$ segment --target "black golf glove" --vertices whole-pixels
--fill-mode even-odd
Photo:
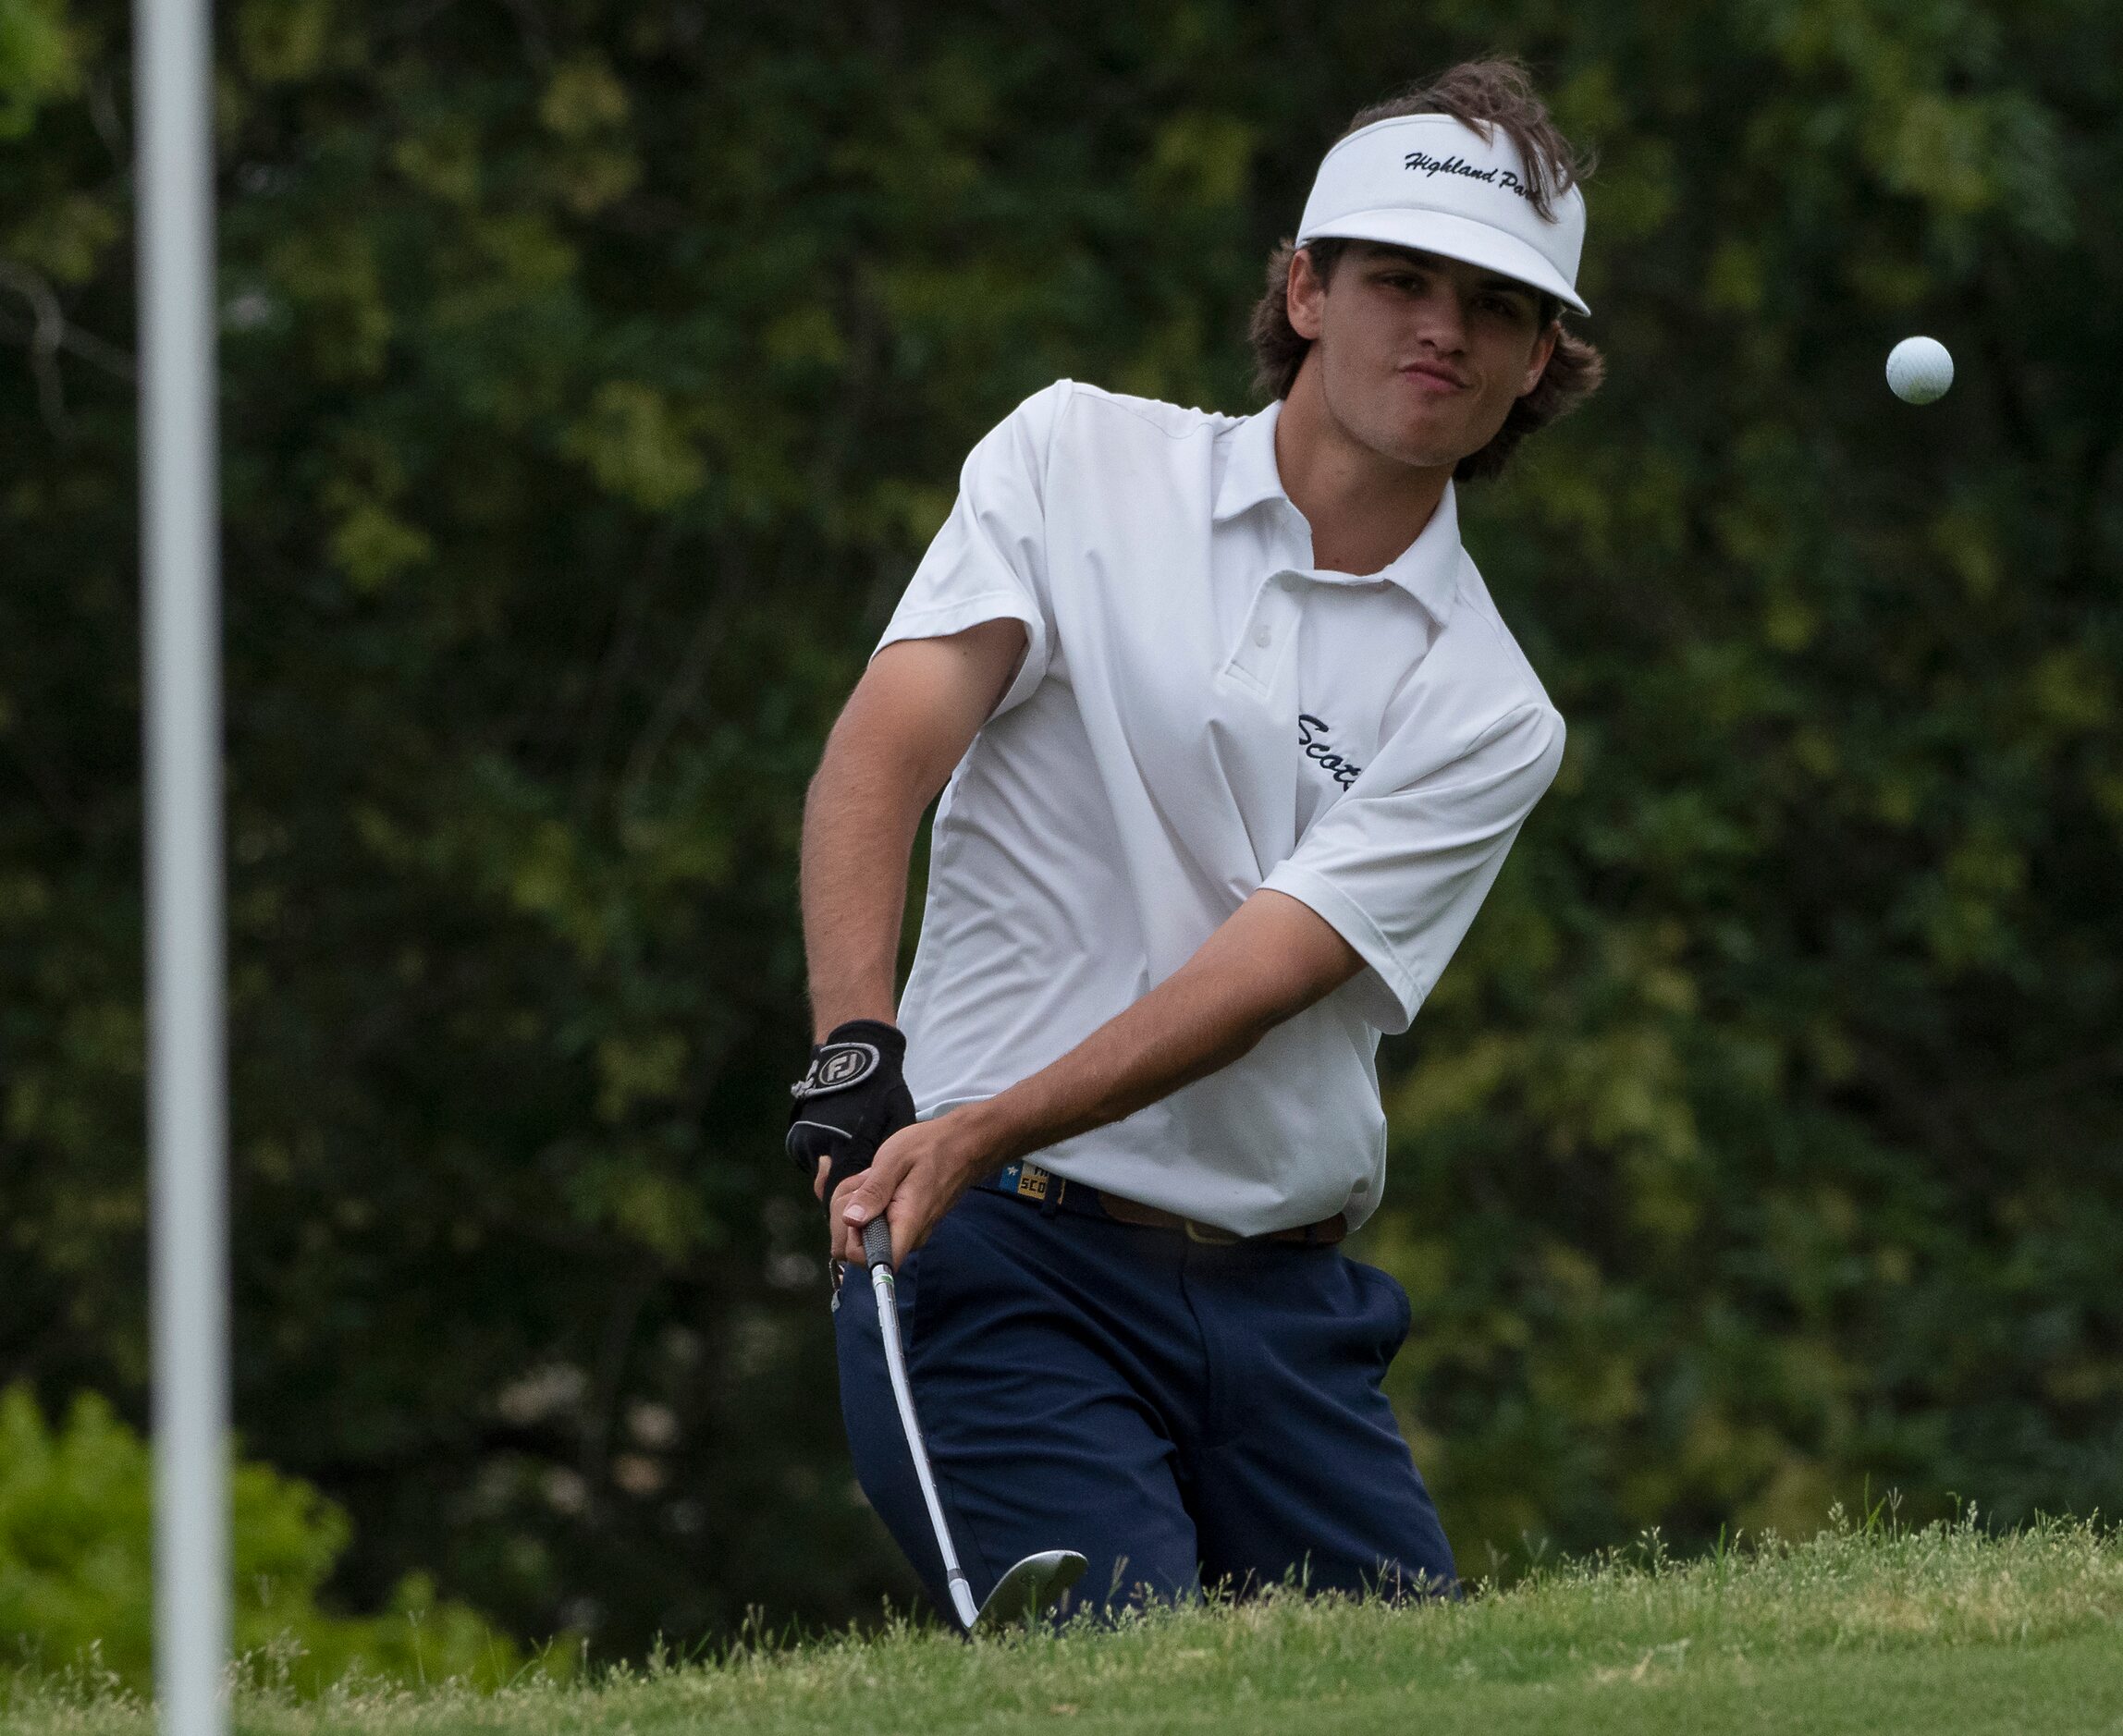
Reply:
[[[791,1088],[794,1100],[786,1140],[786,1151],[808,1181],[814,1180],[818,1158],[831,1160],[823,1198],[828,1205],[841,1181],[869,1168],[879,1146],[893,1133],[915,1120],[914,1103],[903,1078],[905,1033],[882,1021],[856,1020],[839,1024],[813,1051],[806,1076]]]

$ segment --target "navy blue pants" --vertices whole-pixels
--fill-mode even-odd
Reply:
[[[1205,1246],[1181,1233],[1060,1210],[976,1187],[953,1207],[900,1272],[896,1294],[912,1388],[952,1535],[977,1602],[1014,1561],[1038,1549],[1076,1548],[1090,1563],[1076,1595],[1104,1608],[1147,1594],[1167,1600],[1224,1584],[1241,1595],[1295,1577],[1311,1588],[1414,1594],[1454,1585],[1451,1549],[1380,1384],[1409,1328],[1409,1302],[1394,1279],[1331,1248],[1270,1243]],[[860,1484],[940,1608],[948,1608],[941,1563],[897,1416],[866,1274],[851,1268],[834,1305],[842,1407]]]

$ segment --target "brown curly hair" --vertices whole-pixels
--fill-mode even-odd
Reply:
[[[1516,60],[1496,58],[1461,64],[1429,82],[1358,112],[1343,136],[1381,120],[1417,114],[1449,114],[1488,139],[1499,128],[1512,140],[1526,165],[1532,202],[1544,217],[1552,214],[1552,200],[1589,176],[1592,164],[1556,129],[1524,66]],[[1454,480],[1475,481],[1498,475],[1522,440],[1591,397],[1604,375],[1604,361],[1596,348],[1561,324],[1562,302],[1551,294],[1540,297],[1540,324],[1557,326],[1557,344],[1540,381],[1530,392],[1516,399],[1501,429],[1489,444],[1458,462]],[[1298,249],[1287,238],[1277,247],[1269,262],[1265,290],[1250,315],[1249,334],[1256,359],[1255,387],[1271,399],[1287,397],[1312,341],[1295,332],[1287,312],[1288,275]],[[1326,284],[1352,242],[1323,237],[1305,248],[1322,284]]]

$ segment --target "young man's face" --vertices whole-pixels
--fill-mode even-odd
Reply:
[[[1417,468],[1448,467],[1486,446],[1500,429],[1515,400],[1536,385],[1552,350],[1557,328],[1540,324],[1540,294],[1527,285],[1480,267],[1423,252],[1356,241],[1344,253],[1325,285],[1301,250],[1290,273],[1287,308],[1297,333],[1316,341],[1305,366],[1318,369],[1327,413],[1351,438],[1382,456]]]

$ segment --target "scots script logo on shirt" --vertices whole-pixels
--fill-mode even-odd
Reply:
[[[1361,773],[1363,768],[1349,762],[1331,749],[1328,739],[1331,733],[1331,726],[1319,717],[1302,713],[1298,719],[1301,749],[1305,755],[1315,762],[1344,789],[1348,788]]]

